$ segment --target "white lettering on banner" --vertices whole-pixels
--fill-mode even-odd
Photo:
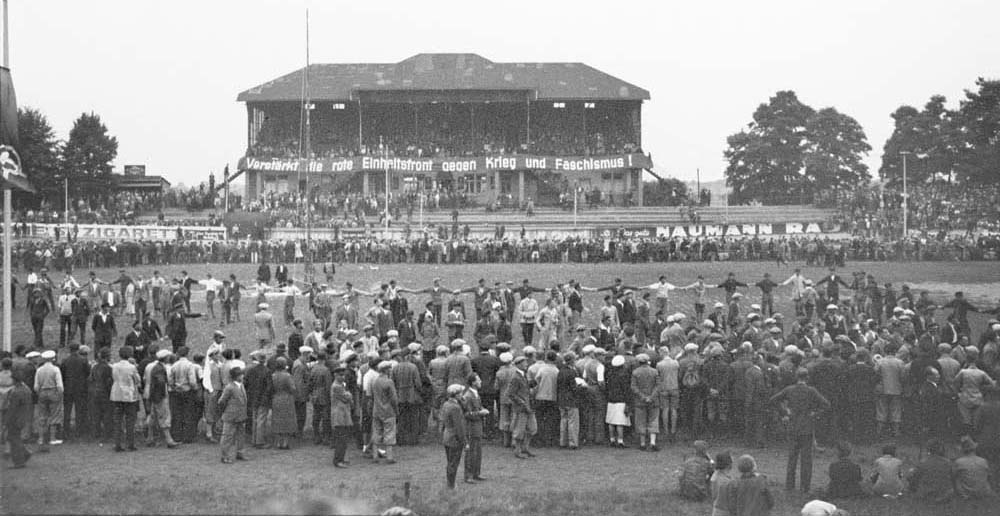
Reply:
[[[525,169],[548,169],[546,158],[530,158],[525,158]]]
[[[348,172],[353,171],[354,167],[354,161],[349,159],[344,159],[340,160],[335,160],[330,163],[330,171],[335,172]]]
[[[143,226],[80,224],[69,227],[69,231],[78,230],[76,237],[81,240],[138,240],[171,241],[177,240],[177,226]],[[226,228],[221,226],[181,226],[185,239],[202,240],[224,240],[226,236]],[[68,228],[62,224],[29,224],[26,236],[38,238],[53,238],[57,227],[64,236]]]
[[[431,172],[433,168],[433,162],[430,160],[420,160],[393,158],[378,158],[364,157],[362,161],[362,169],[367,170],[390,170],[412,172]]]
[[[778,224],[777,232],[774,224],[744,224],[722,225],[716,224],[677,226],[663,226],[655,228],[655,237],[680,238],[694,238],[704,236],[708,237],[727,236],[745,236],[780,235],[787,234],[791,235],[835,233],[840,231],[841,226],[837,224],[828,225],[824,227],[822,223],[813,222],[809,223],[790,223]]]
[[[506,157],[487,157],[485,160],[485,167],[490,170],[495,169],[503,169],[516,170],[517,159]]]
[[[478,168],[475,160],[465,160],[463,161],[446,161],[442,162],[442,171],[447,172],[463,172],[474,171]]]
[[[575,160],[568,160],[560,158],[555,158],[555,170],[576,171],[586,171],[604,169],[625,168],[625,159],[620,158],[602,159],[590,159],[590,158]]]

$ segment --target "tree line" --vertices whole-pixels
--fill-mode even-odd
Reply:
[[[103,193],[108,193],[113,162],[118,153],[118,139],[111,135],[99,116],[94,113],[83,113],[74,122],[67,140],[59,140],[47,118],[40,110],[26,107],[18,109],[18,124],[19,144],[17,149],[22,161],[22,170],[38,191],[38,195],[23,200],[27,206],[37,206],[37,202],[44,198],[50,200],[63,198],[63,182],[67,179],[74,196],[99,196]]]
[[[732,190],[731,203],[801,204],[834,202],[839,194],[870,183],[873,177],[863,159],[872,149],[860,124],[853,118],[830,107],[817,110],[801,102],[793,91],[779,91],[753,113],[753,120],[741,131],[728,137],[724,156],[728,163],[725,173],[727,184]],[[947,109],[945,96],[933,95],[922,110],[905,104],[893,112],[894,131],[884,146],[878,176],[891,189],[900,185],[903,173],[903,153],[907,153],[907,181],[913,184],[971,188],[1000,183],[1000,81],[978,78],[975,90],[966,90],[957,109]]]

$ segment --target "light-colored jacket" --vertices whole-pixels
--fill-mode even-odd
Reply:
[[[121,360],[111,365],[113,382],[109,399],[113,402],[138,402],[140,399],[140,394],[138,386],[141,380],[136,366],[126,360]]]

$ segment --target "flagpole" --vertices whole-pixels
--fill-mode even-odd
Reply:
[[[3,224],[3,272],[2,283],[3,297],[3,349],[8,352],[12,352],[12,299],[11,295],[12,273],[11,263],[12,249],[12,231],[11,227],[12,211],[12,192],[9,182],[5,182],[4,187]],[[9,69],[9,47],[8,0],[3,0],[3,38],[2,43],[3,67]]]

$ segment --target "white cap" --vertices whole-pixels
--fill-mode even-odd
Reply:
[[[686,316],[684,313],[678,312],[674,314],[674,317],[675,321],[680,320],[682,320],[686,318]]]
[[[162,350],[157,351],[156,355],[155,355],[157,359],[163,359],[170,356],[171,352],[170,351],[165,349],[160,349]]]
[[[505,352],[500,354],[499,359],[501,363],[511,363],[513,359],[513,355],[509,352]]]
[[[671,323],[675,322],[675,318],[674,315],[669,315],[668,317],[667,315],[666,321],[667,323]]]
[[[53,350],[45,350],[45,351],[41,353],[41,358],[46,360],[50,360],[55,358],[57,353]]]
[[[265,310],[269,308],[269,304],[267,303],[260,303],[259,305],[258,303],[258,308],[262,310]]]
[[[832,304],[828,304],[826,308],[828,310],[835,310],[839,309],[838,305],[831,303]]]
[[[625,357],[621,355],[617,355],[612,359],[611,364],[614,367],[619,367],[624,365],[625,363]]]
[[[537,352],[535,348],[534,347],[529,345],[530,346],[525,346],[522,350],[523,355],[534,354]]]
[[[708,319],[707,319],[703,321],[702,325],[709,328],[715,328],[715,324],[712,320]]]
[[[696,351],[698,351],[699,347],[697,344],[693,343],[688,343],[683,348],[685,352]]]
[[[893,313],[900,313],[904,312],[904,309],[901,307],[897,306],[893,308]]]
[[[757,311],[761,310],[761,305],[759,304],[753,303],[755,304],[751,304],[750,308],[755,311]]]
[[[390,330],[386,332],[387,339],[388,338],[394,338],[392,337],[398,338],[399,334],[397,330]]]
[[[412,353],[413,352],[419,352],[422,348],[421,344],[417,342],[411,342],[411,343],[407,345],[407,349]]]
[[[310,353],[314,352],[313,348],[309,346],[301,346],[298,350],[300,354]]]
[[[721,302],[717,302],[714,304],[714,308],[723,308],[726,306]]]
[[[764,324],[775,324],[776,322],[776,320],[772,318],[767,318],[766,320],[765,318]]]
[[[447,394],[450,395],[460,394],[460,393],[464,392],[465,388],[463,385],[455,383],[457,384],[452,384],[447,387]]]
[[[25,356],[25,358],[29,359],[42,356],[40,355],[42,354],[36,351],[30,351],[32,352],[28,352]]]
[[[589,354],[594,352],[596,347],[592,344],[586,344],[582,349],[582,353],[585,354]]]

